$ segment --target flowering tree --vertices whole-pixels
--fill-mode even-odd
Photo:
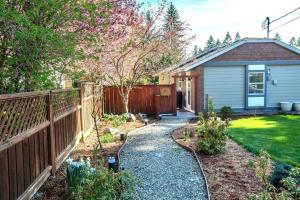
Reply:
[[[160,68],[159,61],[165,48],[164,43],[164,39],[162,36],[162,27],[160,27],[158,22],[164,9],[164,4],[160,4],[157,8],[150,7],[148,11],[141,10],[139,5],[134,1],[127,0],[126,2],[116,3],[113,18],[115,19],[112,25],[104,36],[103,42],[103,47],[100,58],[101,68],[91,68],[91,70],[96,71],[104,76],[106,83],[118,87],[119,93],[123,100],[124,110],[127,114],[129,111],[128,106],[129,94],[133,87],[143,78],[152,74]]]

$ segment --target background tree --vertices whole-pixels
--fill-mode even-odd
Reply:
[[[280,41],[282,40],[281,37],[278,32],[277,32],[275,36],[275,40],[276,39]]]
[[[193,54],[193,56],[197,56],[199,52],[198,46],[196,45],[194,45]]]
[[[228,45],[232,43],[232,38],[229,32],[228,30],[223,41],[223,45]]]
[[[151,8],[150,12],[152,20],[149,21],[149,12],[140,10],[138,5],[133,3],[129,5],[120,5],[121,8],[124,8],[121,20],[113,24],[108,33],[104,36],[105,44],[104,43],[100,61],[105,79],[108,84],[116,86],[122,99],[125,113],[129,113],[128,103],[129,99],[129,95],[134,86],[138,84],[143,78],[150,76],[155,72],[157,72],[162,66],[160,65],[161,57],[165,52],[166,48],[164,37],[162,37],[164,30],[160,23],[156,23],[162,18],[162,14],[164,10],[164,4],[160,5],[156,8]],[[115,12],[117,16],[121,12]]]
[[[297,45],[300,49],[300,37],[298,37],[297,44]]]
[[[234,42],[235,41],[237,41],[241,39],[241,37],[238,31],[235,36]]]
[[[69,0],[50,0],[46,1],[32,0],[21,1],[15,0],[13,1],[0,1],[0,75],[1,93],[5,93],[43,89],[57,88],[62,77],[62,74],[66,75],[72,71],[68,66],[72,66],[75,60],[83,56],[83,53],[77,47],[79,41],[86,41],[86,44],[94,41],[96,34],[92,34],[104,28],[105,24],[103,20],[107,19],[106,10],[110,8],[107,1],[97,1],[97,2]]]
[[[178,11],[172,2],[171,2],[167,8],[166,12],[163,17],[163,35],[165,42],[166,48],[167,46],[166,51],[163,55],[164,57],[168,57],[169,63],[164,63],[164,66],[167,67],[180,62],[185,58],[186,54],[186,49],[193,37],[189,37],[188,38],[187,33],[190,29],[188,24],[180,19],[180,16]]]
[[[294,46],[296,46],[296,40],[294,36],[290,39],[289,45]]]
[[[199,54],[203,53],[203,51],[201,47],[199,47],[198,52]]]
[[[220,47],[222,44],[220,40],[218,38],[216,41],[216,47]]]
[[[212,35],[210,35],[209,38],[206,43],[205,49],[210,49],[215,47],[216,46],[216,42]]]

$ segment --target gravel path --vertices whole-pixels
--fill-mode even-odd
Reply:
[[[158,124],[148,126],[144,128],[133,131],[129,136],[128,143],[124,148],[121,154],[121,167],[128,171],[132,171],[134,175],[138,177],[139,183],[136,188],[136,194],[135,199],[148,200],[159,200],[161,199],[172,200],[176,199],[185,200],[193,199],[198,200],[207,199],[207,194],[203,177],[197,162],[189,152],[177,145],[171,138],[170,133],[175,129],[185,125],[188,121],[185,119],[181,119],[171,118],[162,120]]]

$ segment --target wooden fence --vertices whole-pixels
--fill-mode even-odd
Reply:
[[[101,95],[102,91],[100,86],[88,83],[83,85],[78,89],[60,90],[41,92],[35,92],[6,95],[0,95],[0,200],[17,199],[30,199],[33,195],[47,179],[51,173],[53,174],[67,157],[81,137],[85,135],[93,128],[93,119],[90,115],[100,116],[102,113]]]
[[[0,200],[30,199],[34,193],[38,190],[51,174],[54,174],[76,145],[80,138],[84,138],[92,130],[95,116],[97,121],[103,113],[109,113],[120,114],[124,112],[122,101],[116,87],[105,87],[103,94],[103,88],[91,83],[83,83],[78,89],[57,90],[41,92],[34,92],[6,95],[0,95]],[[163,113],[171,113],[176,114],[176,97],[175,85],[144,85],[137,86],[130,92],[129,107],[130,112],[135,113],[144,113],[156,115]]]
[[[129,112],[136,114],[139,113],[144,113],[152,115],[165,114],[172,114],[176,115],[176,90],[175,85],[139,85],[134,87],[130,93],[129,98]],[[110,86],[104,88],[104,113],[111,114],[109,113],[116,114],[120,114],[124,113],[124,108],[122,100],[117,87]]]

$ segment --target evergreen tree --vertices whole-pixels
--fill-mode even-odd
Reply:
[[[203,51],[201,47],[200,46],[198,50],[198,54],[199,54],[203,53]]]
[[[215,47],[216,46],[216,42],[212,35],[210,35],[208,40],[207,40],[205,49],[210,49]]]
[[[220,40],[218,38],[216,42],[216,47],[220,47],[222,45]]]
[[[297,44],[297,45],[300,49],[300,37],[298,37]]]
[[[191,38],[187,37],[187,32],[189,29],[188,25],[180,20],[179,12],[176,8],[173,3],[170,3],[169,7],[167,9],[166,13],[164,14],[163,25],[163,30],[164,44],[167,48],[167,49],[164,56],[169,58],[165,60],[169,60],[173,62],[168,64],[171,65],[180,62],[184,57],[186,52],[185,50],[189,44]],[[167,65],[163,65],[167,67],[169,66]]]
[[[228,45],[232,43],[232,38],[228,30],[227,32],[224,39],[223,44],[224,45]]]
[[[276,39],[281,41],[281,37],[278,32],[277,32],[275,36],[275,40]]]
[[[177,30],[180,29],[181,24],[180,17],[178,11],[175,6],[174,6],[172,2],[171,2],[166,13],[164,17],[164,29],[166,33],[176,33]]]
[[[237,41],[241,39],[241,37],[239,33],[240,32],[237,32],[235,38],[234,42],[235,41]]]
[[[196,45],[195,44],[193,52],[193,56],[197,56],[199,52],[198,51],[198,46]]]
[[[289,45],[294,46],[296,46],[296,41],[295,37],[292,37],[289,43]]]

